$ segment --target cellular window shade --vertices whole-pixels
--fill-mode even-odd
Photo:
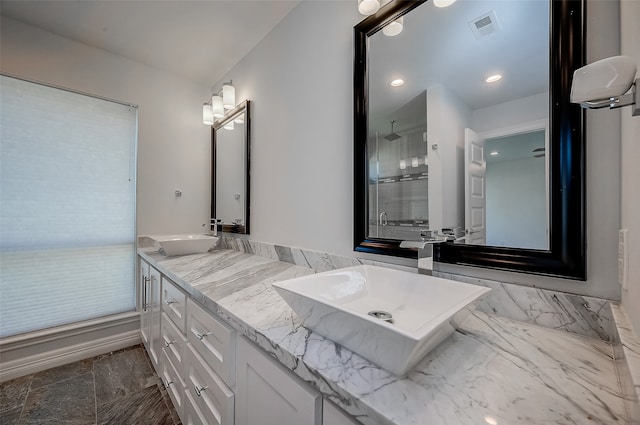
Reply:
[[[135,310],[135,162],[137,127],[137,108],[4,76],[0,77],[0,337],[4,337],[128,311]]]

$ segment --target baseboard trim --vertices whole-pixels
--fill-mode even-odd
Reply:
[[[18,340],[8,341],[0,341],[0,382],[6,381],[41,371],[131,346],[140,343],[139,320],[139,313],[133,313],[105,318],[99,321],[92,321],[81,327],[74,325],[72,329],[63,327],[49,330],[45,336],[42,332],[35,333],[32,338],[22,337]]]

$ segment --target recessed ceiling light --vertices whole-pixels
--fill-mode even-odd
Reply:
[[[454,3],[457,0],[434,0],[434,5],[437,7],[442,8],[447,7]]]
[[[499,152],[497,151],[494,151],[490,152],[491,157],[492,156],[496,156],[499,155]]]
[[[485,78],[484,81],[487,83],[493,83],[499,81],[501,78],[502,80],[502,75],[498,74],[493,74],[495,75],[491,75]]]
[[[397,87],[401,86],[405,84],[405,81],[402,79],[396,79],[392,81],[391,81],[390,85],[393,87]]]

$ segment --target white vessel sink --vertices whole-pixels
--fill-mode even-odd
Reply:
[[[204,253],[208,251],[214,246],[218,239],[217,237],[200,234],[183,234],[181,235],[165,235],[149,236],[149,238],[153,239],[156,247],[167,256],[185,255],[199,253]]]
[[[305,276],[272,284],[276,290],[299,316],[306,327],[347,348],[396,375],[403,376],[416,365],[423,357],[454,331],[453,317],[459,324],[468,312],[468,306],[491,289],[484,287],[379,267],[363,265]],[[383,313],[374,318],[369,312],[385,312],[391,314],[391,322],[385,321]]]

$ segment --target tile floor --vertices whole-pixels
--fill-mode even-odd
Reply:
[[[0,425],[37,424],[104,425],[108,424],[121,425],[179,425],[180,421],[167,394],[153,370],[151,363],[142,345],[137,345],[125,349],[40,372],[0,384]]]

